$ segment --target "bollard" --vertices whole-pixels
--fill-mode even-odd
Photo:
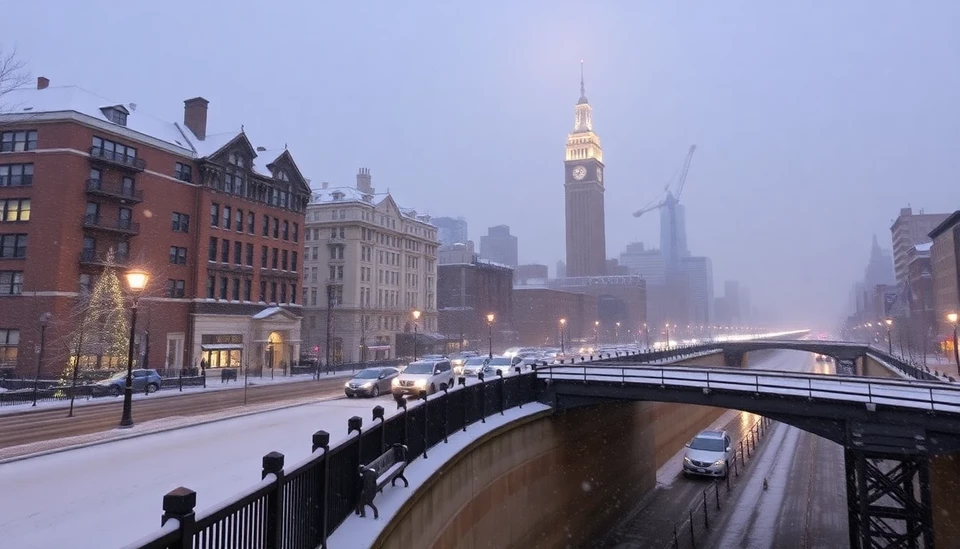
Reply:
[[[179,392],[182,392],[183,388],[182,380],[183,374],[182,368],[179,372],[178,378]]]
[[[325,451],[329,445],[330,436],[328,432],[323,430],[317,430],[312,436],[312,452],[315,452],[322,447]]]

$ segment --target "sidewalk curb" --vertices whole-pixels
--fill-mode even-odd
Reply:
[[[346,396],[333,396],[312,399],[308,402],[298,402],[264,410],[250,411],[230,416],[200,421],[187,425],[171,426],[150,431],[112,438],[75,444],[58,448],[54,448],[7,458],[0,459],[0,465],[54,454],[116,442],[138,438],[145,436],[220,422],[248,416],[282,410],[323,402],[338,400],[347,400]]]

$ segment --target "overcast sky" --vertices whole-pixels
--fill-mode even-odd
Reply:
[[[949,212],[959,207],[957,178],[960,143],[960,3],[949,1],[678,2],[525,0],[372,2],[167,0],[160,2],[34,0],[3,3],[2,47],[16,46],[34,76],[48,76],[54,85],[75,84],[173,121],[182,119],[182,99],[200,95],[210,100],[209,133],[245,127],[258,146],[289,146],[302,170],[314,183],[353,184],[357,167],[370,167],[375,187],[390,190],[401,204],[434,215],[465,215],[474,241],[491,225],[508,224],[519,238],[521,261],[553,264],[564,255],[562,150],[579,93],[579,60],[586,62],[586,84],[605,158],[607,256],[616,257],[630,241],[658,242],[658,217],[634,220],[630,212],[658,197],[694,142],[698,147],[684,192],[691,252],[712,257],[718,296],[724,279],[736,279],[750,287],[755,303],[766,310],[795,314],[797,321],[834,325],[846,304],[851,284],[862,277],[874,232],[890,248],[889,224],[902,206]]]

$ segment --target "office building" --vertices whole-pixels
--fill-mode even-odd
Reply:
[[[433,217],[430,222],[437,228],[438,240],[441,247],[449,247],[459,243],[466,243],[468,240],[468,230],[466,220],[462,217],[453,218],[449,217]]]
[[[927,214],[921,210],[919,214],[914,214],[911,207],[901,208],[899,215],[893,223],[891,227],[895,276],[898,285],[904,285],[908,280],[908,257],[915,246],[931,242],[929,234],[950,215],[946,213],[938,214]]]
[[[510,228],[506,225],[500,225],[488,228],[488,234],[480,237],[480,255],[486,260],[513,268],[516,268],[518,264],[518,240],[516,236],[510,234]]]

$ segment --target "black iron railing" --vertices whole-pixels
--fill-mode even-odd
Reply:
[[[138,157],[112,151],[99,147],[93,146],[90,150],[90,157],[95,160],[105,161],[115,165],[132,169],[138,171],[143,171],[146,166],[145,160]]]
[[[134,234],[139,234],[140,228],[140,224],[127,219],[106,219],[97,214],[85,214],[82,218],[82,222],[84,227]]]
[[[80,263],[86,264],[105,265],[116,265],[121,266],[127,264],[129,261],[129,254],[114,253],[112,257],[109,254],[101,252],[99,253],[95,250],[86,249],[88,250],[82,250],[80,256]]]
[[[101,179],[88,179],[86,182],[86,190],[88,193],[118,198],[131,202],[140,202],[144,199],[142,191],[122,185],[117,183],[105,182]]]
[[[282,454],[273,451],[262,458],[262,481],[215,508],[199,513],[195,511],[196,493],[186,488],[177,488],[163,497],[162,529],[129,545],[126,549],[187,549],[195,547],[261,547],[279,549],[313,549],[325,544],[327,537],[356,510],[360,486],[359,466],[374,460],[389,446],[400,442],[408,447],[408,460],[426,458],[431,447],[446,442],[448,436],[490,416],[503,414],[505,409],[537,401],[537,375],[529,373],[493,379],[470,385],[461,385],[428,398],[424,395],[417,401],[397,400],[399,412],[387,419],[382,406],[373,407],[371,426],[364,427],[362,417],[353,417],[348,422],[348,437],[330,447],[330,434],[320,430],[313,435],[311,456],[297,464],[286,465]]]

